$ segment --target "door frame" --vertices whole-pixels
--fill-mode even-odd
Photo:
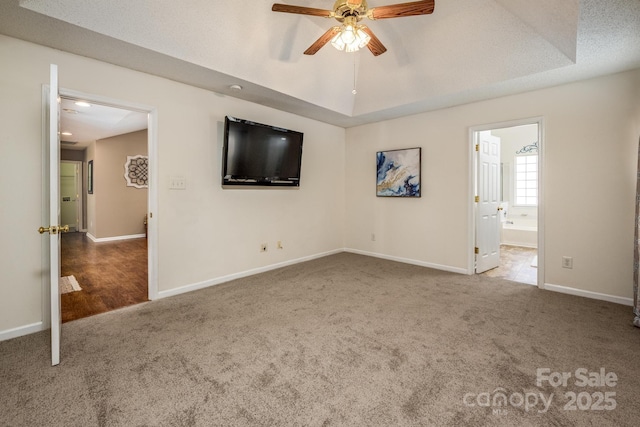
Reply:
[[[157,107],[121,100],[59,87],[59,97],[80,99],[93,103],[145,113],[148,115],[147,126],[148,137],[147,135],[149,170],[149,181],[147,207],[148,265],[148,300],[154,300],[158,298],[158,223],[157,219],[159,182],[158,176],[158,128]],[[44,207],[48,206],[49,189],[48,170],[48,146],[45,142],[46,132],[46,111],[45,98],[43,95],[43,113],[42,117],[43,141],[42,153],[43,175],[43,187],[42,201]],[[50,298],[49,284],[43,273],[42,292],[43,329],[49,328],[51,310],[49,302]],[[49,250],[43,246],[42,255],[42,267],[49,265]],[[48,222],[48,209],[43,209],[43,223]],[[48,92],[48,85],[43,85],[43,94]]]
[[[538,124],[538,222],[537,226],[538,254],[537,287],[544,290],[545,266],[545,253],[544,226],[545,222],[544,187],[544,118],[540,116],[528,118],[471,126],[468,130],[469,174],[468,187],[468,232],[467,255],[468,259],[467,268],[467,274],[471,275],[475,274],[475,238],[476,234],[475,201],[475,192],[477,176],[477,156],[475,150],[474,133],[481,131],[512,127],[530,124]]]

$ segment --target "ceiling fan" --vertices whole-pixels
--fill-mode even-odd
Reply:
[[[430,14],[434,12],[435,0],[426,0],[369,8],[366,0],[337,0],[334,5],[333,10],[328,10],[276,3],[272,7],[272,11],[308,15],[329,18],[334,18],[343,25],[331,27],[305,51],[305,55],[313,55],[326,44],[331,41],[332,45],[338,49],[350,52],[356,51],[366,46],[375,57],[386,52],[386,48],[367,26],[359,23],[364,17],[372,20],[394,18]]]

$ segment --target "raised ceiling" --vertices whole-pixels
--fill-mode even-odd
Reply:
[[[640,0],[436,0],[434,14],[366,22],[389,50],[376,58],[366,49],[353,53],[339,52],[328,44],[313,56],[303,55],[304,50],[337,21],[332,19],[271,12],[273,1],[261,0],[242,2],[235,0],[57,0],[5,0],[0,5],[0,33],[161,76],[337,125],[347,127],[559,84],[640,67]],[[278,0],[281,3],[326,9],[332,9],[333,0]],[[390,0],[368,0],[370,7],[403,2]],[[229,89],[230,84],[243,85],[243,91],[234,92]],[[357,94],[352,94],[355,82]]]

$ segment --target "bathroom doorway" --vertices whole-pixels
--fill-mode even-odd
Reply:
[[[543,280],[541,261],[541,229],[542,222],[540,205],[541,195],[541,182],[542,158],[541,154],[542,124],[541,119],[529,120],[484,126],[472,130],[472,141],[489,138],[496,140],[499,153],[499,186],[497,200],[496,214],[491,219],[496,222],[499,235],[495,237],[498,244],[497,257],[499,261],[495,262],[490,269],[476,267],[483,252],[474,247],[476,272],[492,277],[498,277],[526,284],[542,286]],[[476,160],[474,166],[476,197],[486,174]],[[474,208],[476,242],[482,233],[483,221],[478,221],[480,213],[480,204],[476,198]]]

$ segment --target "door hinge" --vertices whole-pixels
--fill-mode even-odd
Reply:
[[[479,144],[476,144],[475,147],[475,151],[479,152]]]
[[[477,254],[481,253],[480,252],[478,247],[475,247],[474,249],[474,253]]]
[[[475,196],[474,200],[477,204],[478,203],[480,202],[480,198],[479,196]]]

